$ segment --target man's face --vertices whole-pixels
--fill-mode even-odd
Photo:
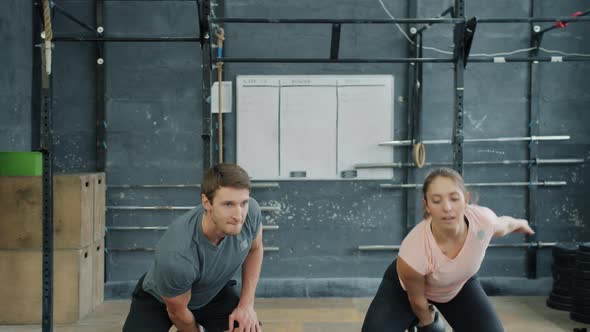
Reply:
[[[203,205],[207,212],[210,216],[216,229],[220,232],[226,235],[238,235],[240,232],[246,217],[248,211],[249,195],[249,189],[242,189],[227,187],[221,187],[214,192],[213,202],[209,201],[204,194],[202,198]]]

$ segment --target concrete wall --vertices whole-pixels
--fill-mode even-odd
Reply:
[[[108,143],[107,164],[107,206],[189,206],[198,204],[198,192],[193,188],[116,188],[111,186],[130,184],[198,184],[203,167],[201,139],[201,55],[198,43],[111,43],[106,46]],[[280,206],[280,212],[264,212],[265,225],[278,225],[280,229],[265,232],[265,245],[279,247],[279,251],[266,253],[259,292],[265,295],[372,295],[395,252],[358,252],[358,245],[399,244],[405,233],[408,213],[418,222],[421,210],[417,191],[379,188],[380,181],[280,181],[277,189],[254,189],[252,194],[263,206]],[[95,169],[94,101],[95,53],[92,43],[72,43],[56,42],[54,63],[56,162],[57,171],[86,171]],[[539,158],[590,158],[590,134],[585,126],[590,120],[588,111],[590,66],[589,62],[535,63],[534,79],[539,88],[533,101],[540,109],[539,135],[571,135],[571,140],[539,143]],[[465,73],[465,138],[528,136],[528,81],[530,72],[528,63],[489,64],[469,63]],[[31,144],[30,100],[31,50],[30,4],[13,1],[0,9],[16,8],[17,15],[0,15],[0,35],[12,46],[0,55],[9,72],[0,79],[0,146],[2,150],[27,150]],[[589,241],[590,209],[586,203],[588,170],[585,164],[539,166],[539,180],[567,180],[566,187],[539,187],[536,205],[538,241]],[[227,57],[329,57],[330,25],[267,25],[225,25]],[[196,6],[193,1],[107,1],[105,34],[119,36],[197,36],[198,30]],[[217,8],[217,16],[263,18],[389,18],[377,0],[348,0],[281,2],[266,0],[229,1]],[[395,76],[395,139],[407,139],[407,64],[225,64],[225,80],[235,80],[236,75],[359,74],[390,74]],[[116,250],[128,248],[152,248],[162,233],[158,231],[109,231],[107,235],[107,296],[127,296],[133,283],[147,268],[152,258],[151,252]],[[480,272],[493,292],[508,294],[548,292],[551,260],[550,248],[539,250],[538,280],[526,280],[524,249],[491,248]],[[423,139],[450,139],[453,122],[453,68],[451,64],[424,64]],[[386,58],[407,56],[408,43],[394,25],[343,25],[339,55],[344,58]],[[505,52],[529,47],[529,24],[478,24],[471,54]],[[480,203],[502,214],[523,218],[527,216],[526,187],[474,188]],[[527,160],[528,143],[495,143],[465,144],[464,160]],[[588,23],[580,23],[546,34],[543,48],[589,54]],[[465,182],[527,182],[528,167],[524,165],[465,166]],[[522,17],[531,15],[528,2],[466,0],[466,15],[481,17]],[[108,210],[107,226],[164,226],[182,212]],[[562,3],[535,1],[535,16],[567,16],[576,10],[585,10],[581,1]],[[446,51],[452,50],[452,25],[435,25],[425,33],[424,44]],[[225,116],[225,160],[235,161],[235,112]],[[63,0],[59,3],[82,20],[94,23],[92,2]],[[419,1],[417,17],[434,17],[451,5],[451,1]],[[88,34],[57,13],[53,24],[56,34]],[[427,161],[452,161],[451,146],[427,146]],[[407,3],[381,0],[395,17],[407,17]],[[515,235],[494,242],[522,243],[523,236]],[[406,148],[395,148],[395,161],[405,161]],[[420,182],[428,169],[411,171]],[[392,183],[401,183],[403,171],[396,170]],[[425,57],[449,57],[426,49]],[[407,212],[407,197],[416,207]]]

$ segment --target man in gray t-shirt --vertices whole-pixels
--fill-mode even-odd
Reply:
[[[168,331],[173,324],[181,332],[197,332],[202,325],[207,332],[236,331],[262,331],[254,307],[254,298],[263,256],[261,214],[259,204],[250,197],[250,183],[247,173],[236,164],[219,164],[208,170],[201,181],[201,198],[202,204],[172,222],[166,232],[157,244],[154,261],[147,272],[139,281],[133,294],[131,306],[123,331]],[[237,283],[231,277],[242,267],[242,288],[239,296],[233,286]]]

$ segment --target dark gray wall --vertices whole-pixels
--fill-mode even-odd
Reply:
[[[201,53],[197,43],[111,43],[106,48],[108,142],[107,165],[107,205],[156,206],[161,205],[190,206],[198,203],[198,192],[193,189],[123,189],[112,185],[198,183],[203,166],[201,159]],[[266,254],[259,291],[266,295],[372,295],[386,266],[395,258],[395,252],[358,252],[358,245],[399,244],[406,230],[406,195],[416,200],[415,222],[419,222],[419,194],[414,190],[380,189],[380,181],[281,181],[277,189],[255,189],[252,194],[262,205],[280,206],[282,211],[264,213],[265,225],[279,225],[279,230],[265,231],[265,245],[281,248]],[[91,171],[95,167],[94,104],[95,53],[93,44],[56,43],[54,63],[56,163],[57,171]],[[540,135],[572,135],[569,141],[539,143],[539,158],[590,158],[590,134],[585,126],[590,120],[588,111],[590,66],[588,62],[538,63],[534,79],[539,86],[535,102],[540,109]],[[465,138],[528,136],[528,63],[495,64],[469,63],[465,73]],[[585,203],[588,190],[584,183],[590,180],[587,163],[575,165],[539,166],[539,180],[564,180],[569,185],[561,187],[539,187],[535,210],[538,217],[537,236],[540,241],[590,241],[590,207]],[[30,144],[31,29],[27,22],[5,14],[0,22],[0,35],[10,43],[9,77],[1,82],[0,145],[7,150],[27,150]],[[331,27],[317,25],[227,25],[225,54],[232,57],[328,57]],[[122,36],[197,36],[196,5],[191,1],[107,1],[105,33]],[[395,139],[407,139],[407,64],[225,64],[225,80],[235,80],[236,75],[292,74],[391,74],[395,76]],[[377,0],[350,0],[281,2],[266,0],[226,1],[223,17],[315,18],[388,18]],[[152,253],[118,249],[153,247],[162,233],[158,231],[110,231],[107,235],[107,295],[126,297],[133,282],[146,270],[152,258]],[[551,258],[549,249],[539,250],[538,280],[526,281],[524,249],[491,248],[480,273],[496,293],[547,292]],[[453,122],[453,66],[448,64],[424,64],[423,139],[450,139]],[[395,26],[344,25],[342,29],[341,57],[407,57],[407,43]],[[471,53],[496,53],[529,47],[528,24],[479,24]],[[527,216],[526,187],[475,188],[480,204],[493,208],[497,213],[523,218]],[[589,23],[579,23],[545,35],[543,48],[590,54]],[[527,181],[528,166],[499,165],[491,166],[465,166],[465,182],[494,182]],[[158,211],[125,211],[107,210],[107,226],[164,226],[182,212]],[[465,144],[465,160],[527,159],[527,143]],[[530,3],[466,1],[466,16],[491,17],[528,17]],[[576,10],[586,10],[583,0],[564,3],[535,1],[535,16],[566,16]],[[452,50],[452,26],[440,24],[426,31],[424,44],[446,51]],[[225,116],[226,161],[235,161],[235,112]],[[87,22],[93,23],[93,6],[86,1],[62,1],[62,6]],[[451,5],[451,1],[419,1],[418,17],[434,17]],[[427,161],[452,161],[451,146],[427,146]],[[53,25],[56,33],[85,34],[82,29],[57,14]],[[395,17],[407,17],[406,3],[382,0]],[[31,6],[11,1],[27,19]],[[395,148],[395,161],[404,161],[406,148]],[[522,242],[522,236],[513,235],[495,242]],[[429,169],[412,170],[419,182]],[[448,57],[426,49],[425,57]],[[402,181],[402,171],[395,170],[394,184]]]
[[[31,75],[33,63],[32,58],[32,33],[33,29],[31,23],[32,3],[15,0],[0,1],[0,42],[3,46],[0,52],[0,63],[3,67],[0,77],[0,151],[30,151],[32,135],[31,128]]]

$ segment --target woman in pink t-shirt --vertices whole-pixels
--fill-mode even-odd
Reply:
[[[469,194],[466,190],[461,175],[449,168],[441,168],[428,173],[423,186],[423,201],[425,212],[425,219],[415,226],[402,242],[398,258],[387,269],[378,291],[369,308],[363,324],[362,332],[401,332],[417,324],[418,331],[444,332],[443,324],[431,304],[436,307],[455,331],[460,332],[466,331],[491,332],[504,331],[502,324],[475,275],[479,269],[492,236],[500,237],[514,232],[529,234],[534,233],[526,220],[503,216],[499,218],[491,209],[469,204]]]

